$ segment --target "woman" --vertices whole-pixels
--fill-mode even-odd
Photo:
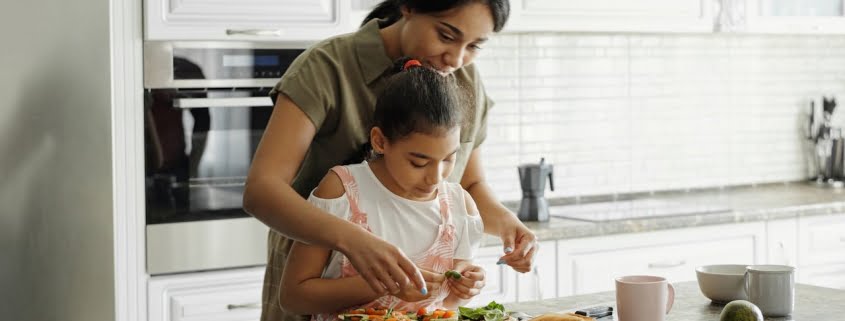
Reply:
[[[454,77],[471,95],[466,129],[461,130],[461,143],[449,181],[459,182],[476,202],[485,225],[485,232],[502,237],[505,255],[499,261],[521,272],[529,271],[536,247],[536,237],[507,209],[497,201],[484,179],[478,147],[485,138],[487,111],[492,103],[486,96],[477,71],[471,63],[489,36],[502,29],[509,13],[508,0],[386,0],[374,9],[357,32],[329,39],[313,46],[296,59],[271,94],[276,100],[274,110],[252,163],[244,197],[244,209],[272,228],[268,242],[270,250],[264,288],[262,320],[293,320],[296,316],[286,315],[279,307],[280,281],[292,239],[337,250],[345,255],[374,291],[385,294],[398,292],[412,282],[421,292],[426,291],[424,276],[400,250],[353,224],[324,212],[308,203],[305,199],[331,167],[349,162],[367,141],[377,94],[385,87],[394,60],[406,56],[415,58],[444,75]]]

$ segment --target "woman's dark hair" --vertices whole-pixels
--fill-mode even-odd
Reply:
[[[457,84],[454,76],[444,76],[429,67],[417,66],[412,66],[404,70],[404,65],[410,58],[402,58],[395,64],[394,69],[397,73],[390,77],[387,85],[377,98],[372,126],[380,128],[385,137],[390,141],[395,141],[416,133],[439,135],[444,129],[448,130],[462,127],[465,116],[465,107],[467,100],[464,89]],[[371,146],[368,142],[360,149],[358,153],[342,163],[347,164],[358,163],[366,159],[375,158],[372,154]]]
[[[362,23],[362,26],[373,19],[387,19],[386,25],[393,24],[401,18],[401,13],[400,8],[405,7],[410,10],[421,13],[435,13],[444,11],[459,7],[469,3],[476,2],[486,4],[490,9],[493,19],[495,32],[499,32],[504,26],[509,17],[510,9],[508,0],[384,0],[375,7],[367,16]]]

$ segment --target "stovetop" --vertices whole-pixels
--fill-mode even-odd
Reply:
[[[697,215],[702,214],[726,212],[732,208],[710,203],[693,203],[652,199],[640,199],[638,200],[625,200],[558,206],[550,206],[549,210],[550,216],[593,222],[612,221],[656,217]]]

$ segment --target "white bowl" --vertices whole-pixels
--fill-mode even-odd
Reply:
[[[708,265],[696,268],[696,273],[699,287],[703,295],[716,303],[724,304],[734,300],[747,300],[744,285],[744,277],[747,265]]]

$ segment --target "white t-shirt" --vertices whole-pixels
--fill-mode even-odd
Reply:
[[[440,204],[437,198],[429,201],[415,201],[398,196],[386,188],[378,179],[366,162],[346,166],[357,183],[359,196],[358,202],[360,210],[367,214],[367,222],[372,232],[376,235],[399,248],[409,257],[417,256],[427,250],[434,242],[438,234],[438,228],[441,223]],[[459,184],[443,181],[439,188],[445,188],[451,200],[450,204],[451,218],[456,230],[455,249],[455,259],[469,260],[473,258],[483,236],[483,223],[478,213],[468,213],[463,189]],[[340,218],[348,220],[351,214],[351,209],[346,194],[334,199],[325,199],[314,196],[313,191],[307,200],[317,207]],[[322,274],[325,278],[339,277],[342,258],[339,252],[333,251],[330,262]]]

